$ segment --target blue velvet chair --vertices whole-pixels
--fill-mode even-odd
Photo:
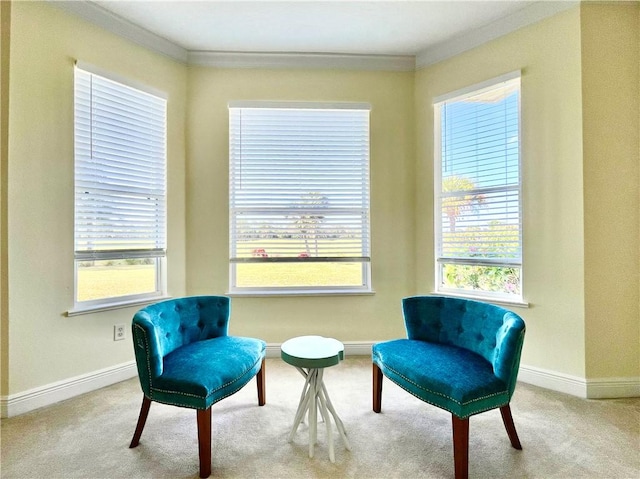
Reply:
[[[384,376],[419,399],[451,413],[452,421],[455,477],[461,479],[468,477],[469,416],[499,407],[511,445],[516,449],[522,449],[510,411],[510,401],[515,388],[525,331],[525,323],[518,315],[501,307],[472,300],[433,296],[416,296],[403,299],[404,320],[408,338],[377,343],[372,346],[373,376],[373,411],[381,412],[382,382]]]
[[[144,395],[137,425],[130,447],[138,446],[152,401],[197,410],[200,478],[205,478],[211,475],[211,405],[235,393],[248,383],[253,377],[257,377],[258,402],[260,406],[265,404],[265,360],[266,343],[262,340],[228,335],[228,326],[230,314],[230,298],[221,296],[195,296],[164,301],[145,307],[136,313],[132,322],[132,335],[139,378]]]

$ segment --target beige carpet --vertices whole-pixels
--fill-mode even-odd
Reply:
[[[258,407],[255,380],[238,393],[213,406],[212,478],[453,478],[453,466],[450,415],[412,397],[388,381],[384,381],[382,414],[374,414],[371,409],[371,363],[369,357],[355,357],[325,371],[325,382],[335,407],[344,422],[353,450],[346,451],[334,427],[336,464],[329,462],[324,425],[319,425],[315,458],[308,458],[307,426],[302,424],[292,443],[287,442],[303,381],[298,372],[278,359],[267,359],[267,406]],[[198,473],[196,418],[194,411],[153,403],[139,448],[127,448],[136,423],[142,396],[136,378],[36,411],[1,422],[1,478],[196,478]],[[524,450],[512,450],[498,411],[489,412],[470,418],[470,478],[640,478],[640,399],[584,400],[519,383],[512,404],[512,413]]]

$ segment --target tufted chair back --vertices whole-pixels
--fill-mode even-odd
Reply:
[[[416,296],[403,299],[403,312],[408,338],[430,342],[457,346],[479,354],[492,364],[495,375],[507,384],[511,395],[514,391],[517,377],[517,368],[519,364],[525,329],[524,321],[514,313],[498,306],[476,301],[448,297],[428,296]]]
[[[194,296],[163,301],[143,308],[134,315],[132,323],[132,333],[138,371],[143,391],[148,395],[150,382],[161,375],[163,371],[163,358],[176,349],[191,343],[204,340],[223,336],[227,336],[230,313],[230,301],[228,297],[218,296]]]

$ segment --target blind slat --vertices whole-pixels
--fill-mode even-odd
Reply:
[[[369,261],[369,109],[344,109],[332,110],[296,108],[258,108],[230,106],[230,256],[232,262],[249,262],[332,261],[336,260]]]
[[[468,95],[437,103],[435,108],[440,120],[440,184],[436,186],[436,211],[440,211],[436,235],[436,251],[438,263],[481,265],[520,265],[522,254],[522,230],[520,184],[519,129],[519,78],[505,82],[502,86],[476,95]]]
[[[148,258],[164,256],[166,247],[166,100],[86,71],[76,67],[75,79],[75,258],[81,260],[136,258]]]

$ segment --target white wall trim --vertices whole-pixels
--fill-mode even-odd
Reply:
[[[371,356],[371,348],[375,341],[343,341],[345,349],[345,357],[354,356]],[[281,358],[281,343],[270,343],[267,345],[266,356],[269,358]]]
[[[131,41],[148,49],[167,56],[182,63],[187,63],[187,50],[162,37],[155,34],[119,16],[114,14],[94,3],[86,0],[73,0],[67,1],[49,0],[50,4],[70,13],[74,14],[100,27],[121,37]]]
[[[640,377],[619,377],[587,379],[525,365],[521,365],[519,372],[518,380],[526,383],[588,399],[606,399],[632,397],[640,397]]]
[[[521,364],[518,375],[519,381],[555,391],[568,394],[582,398],[595,399],[603,399],[633,397],[640,397],[640,377],[588,379],[531,366]],[[344,341],[345,356],[371,356],[371,347],[378,341]],[[267,349],[267,357],[280,357],[280,344],[268,344]]]
[[[281,351],[280,349],[281,343],[269,343],[268,345],[267,343],[266,353],[266,357],[269,358],[277,358],[281,357]]]
[[[583,398],[587,398],[586,389],[586,382],[584,378],[579,377],[557,372],[520,364],[518,376],[518,380],[533,385]]]
[[[277,69],[336,69],[382,71],[415,71],[415,55],[370,55],[348,54],[312,53],[270,53],[189,51],[188,56],[188,63],[192,65],[223,68],[254,68]]]
[[[615,398],[640,397],[640,377],[617,377],[615,378],[605,378],[587,379],[587,398],[592,399],[608,399]]]
[[[535,2],[503,18],[476,29],[470,31],[465,34],[432,46],[418,53],[416,60],[416,69],[420,69],[455,56],[524,27],[538,22],[549,17],[578,5],[581,2],[574,0],[568,1],[553,1]]]
[[[3,418],[16,416],[46,406],[129,379],[137,375],[135,360],[107,368],[15,394],[0,397],[0,413]],[[596,399],[634,397],[640,397],[640,377],[586,379],[521,364],[518,380],[526,383],[583,398]],[[377,341],[344,341],[345,356],[371,356],[371,347]],[[280,358],[280,343],[271,343],[267,345],[266,354],[268,358]]]
[[[111,385],[136,376],[138,371],[134,360],[90,373],[59,381],[40,387],[32,389],[19,393],[0,397],[0,409],[1,417],[11,417],[29,412],[42,407]]]
[[[259,53],[200,51],[190,51],[123,18],[110,12],[97,4],[86,0],[48,0],[51,4],[148,49],[167,56],[182,63],[222,68],[240,68],[337,69],[383,71],[413,71],[442,61],[541,20],[578,5],[578,0],[535,2],[508,16],[454,38],[442,42],[413,55],[372,55],[317,53]]]
[[[345,356],[367,356],[371,357],[372,351],[372,346],[378,341],[352,341],[350,342],[344,342],[345,348]]]

